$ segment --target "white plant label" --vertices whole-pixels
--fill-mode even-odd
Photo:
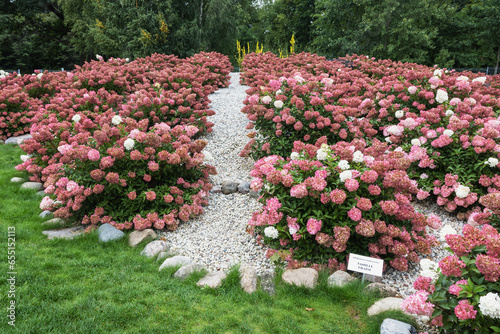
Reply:
[[[383,266],[384,262],[383,260],[355,254],[351,253],[349,256],[349,260],[347,269],[353,271],[376,276],[382,276],[383,270]]]

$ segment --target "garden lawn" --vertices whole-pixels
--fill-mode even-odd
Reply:
[[[95,232],[72,240],[48,240],[42,233],[39,205],[41,198],[34,190],[20,189],[20,184],[10,183],[13,176],[27,176],[13,169],[23,152],[16,146],[0,145],[0,245],[4,252],[0,266],[2,280],[0,297],[1,313],[0,332],[37,333],[293,333],[377,333],[384,318],[390,317],[409,322],[410,317],[400,312],[390,312],[374,317],[368,317],[365,310],[378,299],[376,295],[362,292],[363,285],[357,283],[344,288],[329,288],[326,283],[328,273],[321,273],[319,287],[312,291],[285,285],[277,279],[276,296],[270,296],[262,291],[249,295],[240,289],[237,268],[233,268],[223,286],[216,290],[198,288],[195,283],[203,274],[197,274],[184,281],[173,278],[174,269],[158,272],[159,262],[139,255],[145,243],[135,248],[128,247],[127,238],[112,243],[99,243]],[[15,328],[8,324],[7,309],[11,299],[8,295],[7,231],[10,226],[15,227],[15,267],[16,275],[15,288]]]

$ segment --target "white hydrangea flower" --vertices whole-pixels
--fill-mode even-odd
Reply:
[[[283,106],[283,102],[281,100],[277,100],[274,102],[274,106],[279,109],[281,109]]]
[[[340,160],[338,164],[338,167],[342,169],[342,170],[346,170],[350,168],[349,162],[346,160]]]
[[[267,96],[263,96],[261,99],[262,103],[267,104],[269,104],[272,100],[272,98],[271,97],[266,95]]]
[[[411,94],[415,94],[417,90],[417,87],[415,86],[412,86],[408,87],[408,92]]]
[[[390,137],[386,137],[385,140],[387,142],[390,144],[393,142],[391,140]]]
[[[436,100],[438,103],[442,103],[448,100],[448,94],[445,90],[441,89],[438,89],[436,93]]]
[[[479,308],[481,312],[484,316],[488,316],[488,317],[500,319],[500,296],[496,293],[490,292],[487,294],[479,298]]]
[[[495,158],[491,157],[490,159],[489,157],[487,161],[485,161],[485,164],[487,164],[491,167],[496,167],[499,161],[497,158]]]
[[[345,182],[345,180],[353,178],[352,177],[352,172],[349,170],[345,171],[344,171],[339,174],[339,175],[341,182]]]
[[[289,231],[290,235],[293,235],[299,231],[292,227],[289,227]]]
[[[358,150],[353,153],[353,162],[360,163],[364,161],[364,156],[362,152]]]
[[[129,151],[133,149],[135,144],[135,141],[131,138],[127,138],[124,143],[124,145],[125,149]]]
[[[445,243],[446,241],[445,237],[449,234],[457,234],[457,231],[450,225],[448,224],[443,226],[440,232],[440,241]]]
[[[296,152],[292,152],[290,156],[291,159],[294,160],[298,159],[299,157],[299,153]]]
[[[264,231],[265,236],[269,238],[274,239],[278,238],[279,234],[278,230],[274,227],[273,226],[269,226],[265,228]]]
[[[415,138],[411,140],[411,145],[414,146],[421,146],[421,141],[419,139]]]
[[[454,115],[454,112],[452,110],[448,109],[445,113],[446,114],[444,115],[449,117]]]
[[[456,196],[459,198],[466,198],[470,192],[470,188],[466,186],[460,185],[455,189]]]
[[[487,78],[485,77],[480,77],[473,79],[472,82],[479,82],[483,84],[484,84]]]
[[[433,74],[435,76],[441,77],[443,73],[444,72],[440,69],[436,69]]]
[[[81,120],[81,116],[77,114],[76,114],[72,117],[72,121],[76,123],[77,123]]]
[[[128,62],[131,60],[127,57],[126,59],[125,57],[125,61]]]
[[[326,160],[329,154],[328,154],[327,150],[326,150],[322,148],[320,148],[317,152],[316,158],[321,161],[324,160]]]
[[[448,136],[451,137],[454,133],[455,132],[449,129],[447,129],[443,131],[443,134]]]
[[[395,117],[398,118],[398,119],[403,117],[404,115],[404,111],[402,110],[397,110],[395,113]]]
[[[420,179],[424,180],[428,178],[429,177],[428,174],[424,173],[423,172],[420,176]]]
[[[122,118],[118,115],[114,115],[116,116],[113,116],[111,121],[113,125],[118,125],[122,122]]]
[[[469,79],[467,76],[463,76],[463,75],[458,77],[457,76],[456,81],[462,81],[466,82],[470,80]]]
[[[21,155],[20,158],[23,162],[25,162],[29,160],[31,156],[29,155]]]
[[[282,94],[282,93],[281,89],[280,89],[276,91],[276,95],[278,95]]]

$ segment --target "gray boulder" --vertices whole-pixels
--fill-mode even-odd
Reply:
[[[250,187],[250,183],[248,182],[241,182],[238,186],[238,192],[242,194],[247,194],[251,191]]]
[[[313,288],[317,285],[318,273],[317,271],[311,268],[300,268],[298,269],[290,269],[285,271],[282,276],[282,280],[287,283],[293,285],[299,286],[303,286],[307,288]]]
[[[374,292],[372,291],[377,291],[384,297],[395,297],[399,294],[398,293],[395,289],[385,284],[381,283],[378,283],[374,282],[376,283],[371,283],[364,288],[364,290]]]
[[[214,185],[210,191],[212,193],[222,193],[222,189],[221,185]]]
[[[24,140],[32,138],[31,134],[27,134],[18,136],[14,137],[11,137],[5,140],[5,144],[19,145],[23,143],[24,141]]]
[[[328,285],[332,287],[336,286],[341,287],[357,279],[354,278],[346,272],[341,270],[338,270],[328,277]]]
[[[175,272],[174,277],[183,280],[187,278],[192,274],[196,272],[199,272],[206,269],[206,267],[201,264],[196,264],[192,263],[181,267]]]
[[[372,305],[367,311],[368,316],[372,316],[386,311],[393,310],[401,310],[401,305],[404,299],[400,298],[390,297],[386,297],[386,298],[379,300]]]
[[[50,211],[47,210],[43,211],[38,215],[42,218],[48,218],[53,217],[53,213]]]
[[[417,334],[417,330],[414,327],[409,324],[394,319],[388,318],[386,318],[381,325],[380,332],[382,334]]]
[[[169,247],[166,241],[160,240],[156,240],[147,244],[140,254],[147,257],[151,258],[157,256],[157,254],[161,252],[166,251],[170,248]]]
[[[192,259],[189,258],[189,257],[177,255],[177,256],[172,257],[165,260],[159,268],[159,271],[163,270],[164,268],[188,265],[192,263]]]
[[[125,233],[119,230],[107,222],[106,224],[101,225],[97,230],[98,237],[100,242],[107,242],[120,239],[124,237]]]
[[[67,229],[55,230],[49,230],[41,232],[45,235],[47,235],[48,239],[61,238],[68,239],[72,239],[75,237],[84,233],[84,229],[83,226],[74,226],[76,227],[65,228]]]
[[[240,273],[240,284],[243,290],[248,293],[250,294],[256,291],[257,289],[257,273],[255,268],[249,264],[245,263],[243,263],[240,267],[239,269]]]
[[[259,192],[256,192],[252,190],[250,190],[249,195],[251,197],[255,199],[259,199],[261,191],[260,189]]]
[[[24,182],[24,179],[20,177],[12,177],[10,181],[14,183],[17,183]]]
[[[38,191],[42,189],[43,188],[43,184],[39,182],[26,182],[21,185],[21,188],[26,189],[33,189]]]
[[[200,280],[197,282],[197,286],[203,287],[218,288],[222,283],[222,281],[226,278],[226,274],[222,271],[218,271],[216,272],[212,272],[208,274]]]
[[[154,239],[158,236],[157,235],[152,229],[147,229],[139,231],[135,230],[129,234],[129,244],[131,247],[135,247],[141,242],[146,239]]]
[[[229,194],[234,193],[238,191],[238,187],[239,183],[234,181],[229,180],[225,180],[222,182],[221,189],[222,193],[225,194]]]

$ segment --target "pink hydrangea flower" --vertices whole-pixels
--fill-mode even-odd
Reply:
[[[411,295],[404,300],[401,305],[402,310],[407,313],[426,316],[430,317],[434,310],[434,305],[427,301],[428,297],[428,292],[421,290],[415,294]]]
[[[348,217],[354,221],[358,221],[362,218],[362,214],[361,210],[355,207],[352,207],[348,212]]]
[[[474,319],[475,319],[477,312],[474,308],[473,305],[471,305],[469,300],[465,299],[464,300],[460,300],[454,311],[456,316],[461,320]]]
[[[307,232],[308,230],[309,234],[314,235],[320,231],[322,226],[322,222],[321,220],[317,220],[313,218],[309,218],[307,222]]]

